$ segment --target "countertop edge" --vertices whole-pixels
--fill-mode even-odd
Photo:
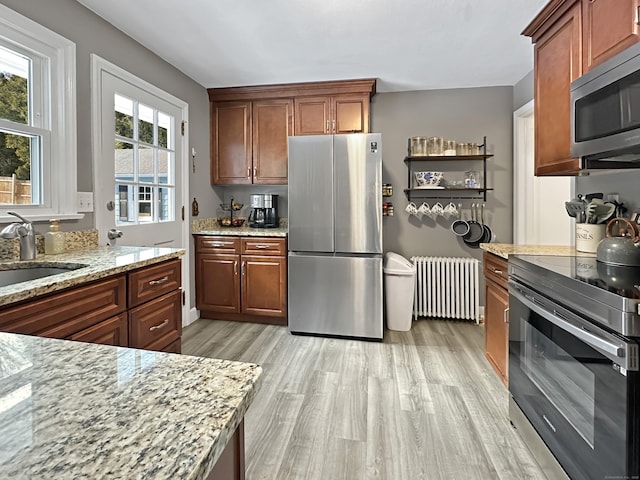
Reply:
[[[269,229],[233,229],[228,229],[200,230],[190,233],[194,236],[223,236],[246,237],[273,237],[286,238],[288,235],[288,230],[283,228]]]
[[[61,274],[20,283],[0,288],[0,307],[74,287],[120,274],[180,257],[185,254],[185,249],[174,249],[176,250],[153,255],[148,258],[139,259],[121,265],[102,267],[91,265]],[[91,252],[98,249],[91,249],[70,252],[63,257],[55,255],[42,255],[31,261],[2,262],[2,265],[19,265],[23,266],[30,263],[37,265],[47,264],[53,266],[59,264],[86,263],[88,260],[82,260],[83,256],[91,255]]]
[[[256,371],[259,375],[253,381],[251,390],[247,391],[240,404],[227,424],[221,431],[217,441],[212,444],[210,449],[204,453],[192,475],[188,477],[188,480],[206,480],[222,454],[236,430],[243,420],[257,393],[260,389],[262,385],[263,373],[262,367],[258,365]],[[220,440],[224,437],[224,441]]]
[[[480,248],[486,252],[491,253],[507,260],[512,255],[538,255],[561,256],[575,256],[594,257],[596,254],[577,251],[574,246],[564,245],[525,245],[490,243],[481,243]]]

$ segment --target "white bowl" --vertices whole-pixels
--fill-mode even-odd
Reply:
[[[443,172],[429,171],[415,171],[414,175],[417,185],[417,186],[421,187],[429,185],[435,186],[439,185],[440,181],[442,180]]]

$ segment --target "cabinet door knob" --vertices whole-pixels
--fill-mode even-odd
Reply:
[[[243,261],[241,267],[242,274],[244,277],[245,273],[245,261]]]
[[[330,131],[330,121],[328,120],[326,120],[326,128],[325,133],[329,133]]]
[[[257,168],[255,165],[253,168],[253,174],[254,178],[257,178]]]
[[[504,309],[503,316],[504,323],[509,323],[509,319],[508,316],[510,308],[508,307]]]
[[[236,261],[234,261],[234,275],[238,276],[237,266],[238,262]]]
[[[251,166],[247,167],[247,178],[250,178],[251,176],[251,167],[249,167]]]
[[[332,133],[335,133],[336,131],[336,121],[334,120],[332,120]]]

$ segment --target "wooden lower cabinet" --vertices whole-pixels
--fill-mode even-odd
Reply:
[[[489,279],[486,283],[485,329],[485,353],[486,357],[500,377],[504,384],[508,386],[508,309],[509,301],[508,292],[491,281]]]
[[[196,306],[201,312],[201,317],[206,318],[259,322],[286,325],[287,306],[286,295],[286,240],[282,238],[260,237],[244,237],[234,242],[229,241],[229,237],[196,236]]]
[[[196,286],[197,308],[201,310],[231,313],[240,313],[240,285],[238,273],[239,269],[240,256],[236,254],[196,254]]]
[[[485,356],[505,385],[508,385],[508,359],[509,315],[508,274],[508,264],[506,260],[495,255],[485,252],[483,258],[483,267],[486,287],[485,304]]]
[[[180,353],[182,322],[181,261],[176,259],[133,270],[127,274],[120,274],[90,283],[45,295],[0,308],[0,331],[103,344],[174,352]]]
[[[254,256],[246,256],[242,255],[242,312],[250,314],[282,317],[286,316],[286,259],[282,257]]]
[[[115,317],[108,319],[68,337],[69,340],[101,344],[106,345],[121,346],[125,347],[129,345],[128,334],[128,321],[127,314],[123,313]]]

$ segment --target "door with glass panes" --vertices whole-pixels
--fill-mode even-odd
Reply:
[[[180,107],[109,73],[101,70],[101,155],[96,170],[96,222],[99,232],[101,244],[146,246],[181,247],[182,208],[180,127],[182,115]]]

